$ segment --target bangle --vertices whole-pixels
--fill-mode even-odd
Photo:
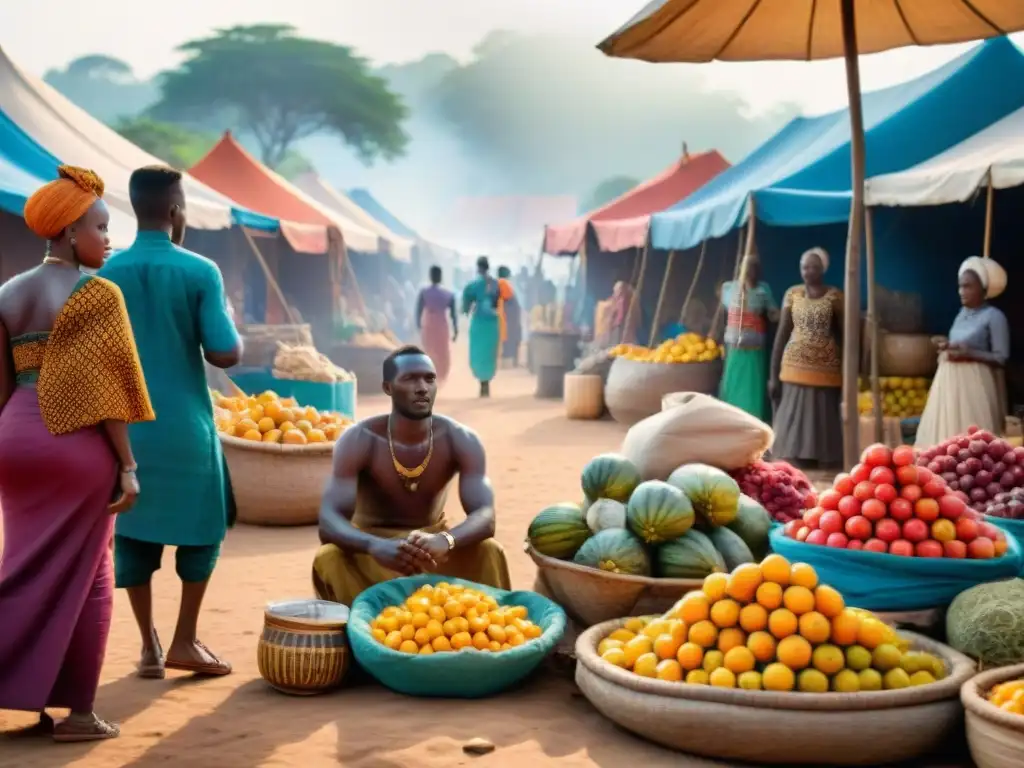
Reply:
[[[135,474],[138,468],[138,464],[134,464],[130,466],[121,466],[121,474]]]
[[[441,531],[440,535],[444,537],[448,543],[448,547],[449,551],[455,550],[456,545],[456,541],[450,532],[446,531]]]

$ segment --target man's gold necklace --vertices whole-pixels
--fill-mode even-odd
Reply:
[[[402,480],[407,491],[414,492],[418,489],[418,480],[426,470],[432,457],[433,445],[433,423],[431,418],[429,428],[428,448],[426,456],[422,463],[414,468],[410,469],[401,464],[396,455],[392,436],[391,419],[389,416],[388,425],[388,441],[393,465],[397,473]]]

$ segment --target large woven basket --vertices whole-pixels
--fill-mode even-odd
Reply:
[[[717,394],[722,373],[722,360],[701,363],[675,364],[640,362],[617,357],[612,364],[605,387],[605,403],[612,416],[617,422],[630,426],[662,410],[662,398],[667,394],[677,392],[696,392],[711,395]]]
[[[956,729],[961,721],[960,687],[974,674],[974,662],[952,649],[919,635],[903,631],[915,648],[936,654],[946,662],[948,677],[930,685],[887,691],[855,693],[786,693],[718,688],[639,677],[600,659],[595,648],[600,640],[625,623],[623,618],[591,627],[576,640],[576,682],[583,694],[605,716],[627,730],[671,748],[711,758],[748,761],[755,764],[885,765],[926,755],[942,744],[947,733]]]
[[[527,543],[524,548],[538,567],[538,577],[545,592],[564,608],[573,620],[587,626],[624,616],[663,613],[673,606],[685,593],[701,589],[702,579],[669,579],[617,574],[592,568],[542,555]]]
[[[311,525],[317,523],[323,487],[331,473],[333,444],[288,445],[261,443],[221,434],[220,438],[231,479],[239,522],[254,525],[279,526]]]
[[[979,768],[1018,768],[1024,764],[1024,716],[1002,711],[988,701],[986,697],[989,690],[999,683],[1024,677],[1024,664],[994,669],[981,673],[967,681],[961,688],[961,699],[966,715],[966,734],[972,758]]]

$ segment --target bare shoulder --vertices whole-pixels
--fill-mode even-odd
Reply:
[[[484,460],[485,454],[483,444],[478,434],[471,428],[453,419],[441,416],[435,416],[435,435],[444,437],[451,447],[454,459],[461,464],[470,463],[475,464]]]

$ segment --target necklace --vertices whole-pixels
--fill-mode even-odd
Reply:
[[[67,265],[65,261],[57,257],[46,255],[42,260],[42,264],[61,265]]]
[[[432,457],[433,445],[433,423],[431,418],[429,428],[428,448],[426,456],[422,463],[413,469],[407,468],[399,462],[395,452],[392,434],[391,418],[389,416],[388,425],[388,437],[389,447],[394,468],[403,481],[404,486],[408,492],[415,492],[418,487],[418,479],[426,470]]]

